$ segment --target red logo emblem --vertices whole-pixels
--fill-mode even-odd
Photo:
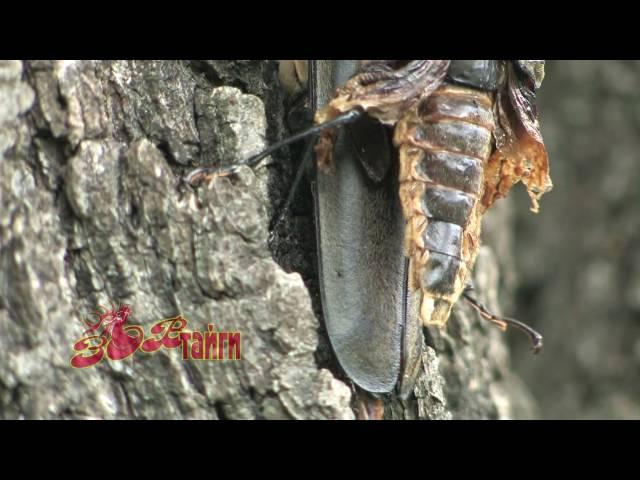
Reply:
[[[150,330],[151,335],[145,338],[143,326],[137,325],[126,325],[132,313],[130,305],[119,305],[117,309],[111,304],[111,310],[101,306],[102,311],[95,312],[99,320],[94,324],[84,321],[89,328],[83,333],[84,337],[77,340],[73,346],[75,353],[71,359],[71,365],[75,368],[86,368],[98,364],[106,355],[108,359],[115,361],[126,359],[139,350],[145,353],[154,353],[162,348],[171,349],[182,347],[184,360],[194,359],[203,360],[240,360],[241,336],[239,332],[216,332],[212,324],[208,324],[208,330],[204,332],[185,331],[188,322],[180,315],[157,322]]]

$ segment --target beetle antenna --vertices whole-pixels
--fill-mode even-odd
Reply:
[[[489,311],[488,309],[465,291],[463,294],[464,299],[480,313],[482,317],[497,325],[501,330],[505,331],[508,325],[510,325],[523,331],[528,335],[533,345],[533,353],[536,354],[542,350],[543,346],[543,339],[542,335],[527,325],[515,319],[507,317],[499,317]]]
[[[231,175],[237,172],[240,166],[246,166],[253,167],[261,160],[276,151],[285,146],[310,136],[315,136],[327,129],[351,123],[361,117],[364,113],[362,110],[354,109],[338,116],[332,120],[319,125],[315,125],[309,128],[291,136],[267,148],[260,153],[229,166],[221,167],[210,166],[197,168],[188,174],[184,179],[186,183],[191,184],[198,179],[210,177],[222,177]]]

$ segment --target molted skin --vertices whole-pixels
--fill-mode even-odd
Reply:
[[[363,389],[377,393],[391,392],[399,381],[402,394],[409,393],[418,371],[422,342],[421,323],[445,326],[453,306],[464,290],[479,249],[482,213],[520,181],[526,186],[536,212],[540,196],[551,188],[546,150],[541,137],[535,107],[535,91],[544,73],[542,65],[533,61],[512,62],[488,60],[417,60],[409,61],[370,61],[362,68],[357,61],[322,62],[312,78],[317,123],[323,123],[356,108],[369,114],[341,132],[325,130],[316,147],[318,169],[316,211],[324,316],[331,342],[343,370]],[[386,126],[393,127],[393,151],[380,141],[390,134]]]
[[[456,83],[487,91],[492,91],[497,88],[500,74],[499,62],[495,60],[455,60],[451,62],[448,74],[448,79],[452,83]]]
[[[444,326],[454,305],[465,288],[479,249],[481,218],[481,201],[484,185],[484,169],[493,151],[493,132],[495,128],[492,94],[467,87],[444,83],[432,96],[420,100],[398,123],[395,130],[394,142],[400,153],[400,196],[404,214],[408,221],[406,237],[406,253],[411,258],[412,272],[410,288],[421,290],[420,316],[423,323]]]

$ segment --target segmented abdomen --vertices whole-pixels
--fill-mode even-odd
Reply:
[[[494,117],[492,108],[493,100],[490,93],[463,87],[445,84],[427,98],[422,99],[404,115],[395,127],[394,142],[399,149],[400,165],[400,197],[406,219],[405,248],[411,261],[410,288],[422,291],[421,316],[423,323],[443,326],[449,317],[452,307],[463,291],[478,252],[481,220],[480,203],[484,187],[484,168],[493,150]]]

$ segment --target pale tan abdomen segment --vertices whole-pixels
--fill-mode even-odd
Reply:
[[[493,150],[493,132],[494,128],[493,99],[491,94],[469,88],[444,84],[430,96],[417,102],[399,121],[394,131],[394,143],[399,148],[400,170],[400,198],[407,223],[405,238],[406,253],[411,262],[410,288],[422,290],[421,319],[424,324],[445,325],[452,308],[464,289],[478,253],[481,221],[480,201],[484,188],[484,168]]]

